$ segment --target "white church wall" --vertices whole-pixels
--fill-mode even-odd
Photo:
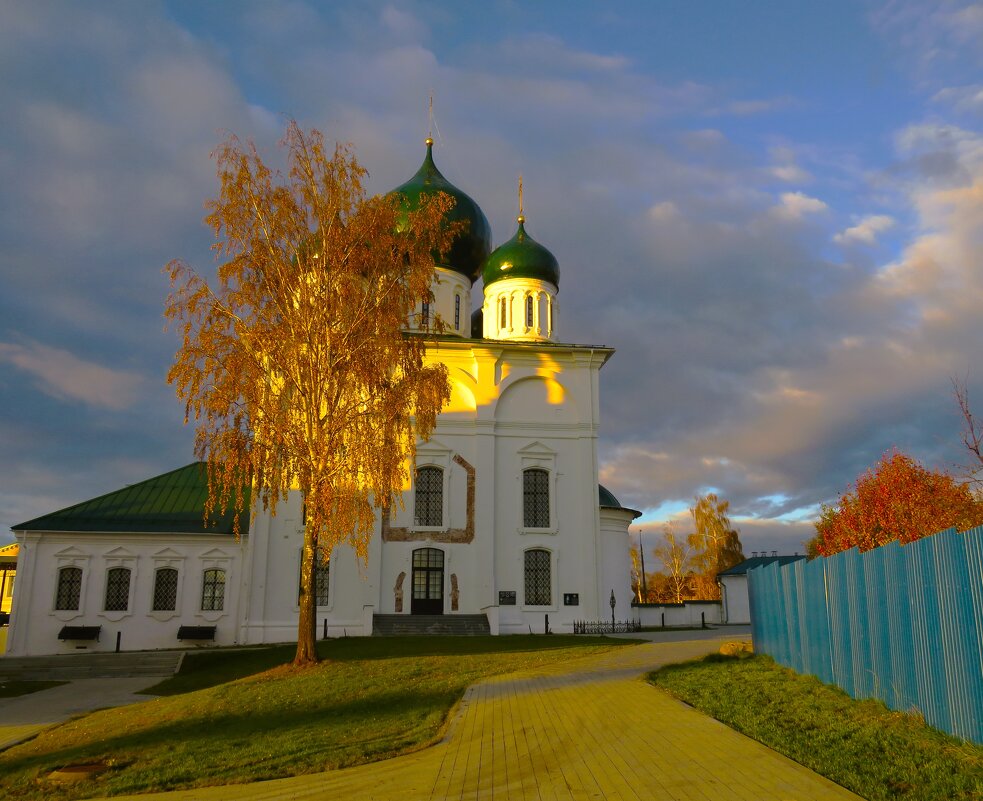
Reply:
[[[11,621],[7,652],[15,656],[115,650],[118,634],[121,650],[161,649],[193,645],[177,640],[179,626],[216,626],[215,645],[236,643],[242,546],[226,535],[163,534],[159,535],[30,533],[20,535],[20,561],[31,580],[18,582],[15,611]],[[168,568],[177,571],[176,605],[174,610],[152,611],[157,569]],[[81,569],[81,583],[75,608],[55,609],[61,568]],[[105,610],[108,575],[112,567],[129,570],[129,584],[124,609]],[[224,591],[219,609],[203,610],[203,583],[205,570],[224,570]],[[62,641],[57,638],[63,626],[100,626],[99,640]]]
[[[611,615],[610,597],[613,590],[616,602],[614,613],[617,621],[632,619],[631,563],[628,542],[628,528],[634,517],[634,513],[625,509],[601,508],[600,513],[601,541],[602,551],[599,566],[602,601],[607,603],[606,613],[596,619],[609,620]]]

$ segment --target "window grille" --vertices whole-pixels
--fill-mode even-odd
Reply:
[[[329,605],[329,583],[330,561],[318,555],[315,560],[314,587],[316,606],[324,607]]]
[[[75,567],[66,567],[59,570],[55,610],[78,610],[79,606],[82,580],[82,569]]]
[[[209,569],[204,571],[203,580],[201,610],[206,611],[224,611],[225,577],[225,571],[221,569]]]
[[[415,496],[415,526],[439,526],[443,524],[442,520],[443,470],[437,467],[422,467],[417,470]]]
[[[532,328],[533,324],[533,297],[530,295],[526,295],[526,328]]]
[[[506,300],[504,297],[500,299],[500,328],[505,329],[507,325],[507,311]]]
[[[126,611],[128,607],[128,602],[131,572],[128,568],[116,567],[109,570],[107,574],[105,601],[104,611]]]
[[[523,478],[523,515],[525,528],[550,528],[549,480],[549,473],[545,470],[535,468],[524,471]]]
[[[161,568],[156,571],[152,607],[152,611],[174,611],[176,607],[178,580],[178,571],[173,568]]]
[[[438,600],[442,599],[444,554],[442,550],[431,548],[424,548],[413,551],[413,599],[423,599]]]
[[[550,553],[542,549],[532,549],[525,552],[525,565],[524,569],[525,583],[525,605],[549,605],[552,599],[551,592],[551,576]]]
[[[422,307],[421,322],[423,328],[429,325],[430,309],[430,304],[426,302],[422,303]]]
[[[455,295],[455,321],[454,323],[455,329],[460,329],[460,319],[461,303],[461,299],[460,295]]]

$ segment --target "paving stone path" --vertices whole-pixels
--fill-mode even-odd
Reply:
[[[471,686],[454,714],[445,738],[436,745],[405,756],[348,769],[257,783],[126,797],[143,801],[247,801],[327,798],[396,800],[493,799],[500,801],[540,801],[594,799],[624,801],[844,801],[859,797],[653,688],[641,679],[642,672],[717,650],[720,639],[697,642],[652,643],[543,670],[490,680]]]

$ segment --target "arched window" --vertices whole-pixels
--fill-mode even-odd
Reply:
[[[549,477],[548,471],[537,468],[532,468],[524,471],[523,476],[523,524],[525,528],[550,528]]]
[[[549,333],[552,334],[553,328],[553,316],[552,299],[548,297],[547,300],[547,308],[548,330]]]
[[[531,549],[524,552],[524,575],[525,595],[524,604],[545,606],[552,604],[551,579],[551,564],[549,551],[542,549]]]
[[[455,296],[455,307],[454,326],[456,330],[460,329],[461,296],[459,294]]]
[[[201,611],[224,611],[225,579],[225,571],[221,569],[206,569],[203,576]]]
[[[415,502],[414,511],[416,526],[439,526],[443,524],[442,518],[443,496],[443,470],[438,467],[428,466],[418,468],[416,475]]]
[[[526,314],[526,328],[533,328],[533,311],[534,301],[532,295],[527,295],[525,304]]]
[[[128,607],[129,592],[131,571],[126,568],[117,567],[109,569],[107,576],[105,602],[104,607],[105,611],[126,611]]]
[[[504,330],[507,326],[507,305],[506,298],[502,297],[500,300],[500,328]]]
[[[59,570],[55,607],[56,610],[78,610],[79,608],[82,579],[82,569],[77,567],[64,567]]]
[[[173,568],[161,568],[155,571],[154,591],[152,605],[152,611],[174,611],[176,607],[178,580],[178,571]]]

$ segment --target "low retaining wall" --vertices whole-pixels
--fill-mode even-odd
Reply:
[[[689,601],[678,604],[643,604],[633,603],[632,608],[634,619],[645,627],[672,627],[699,626],[703,623],[710,624],[719,624],[723,623],[722,612],[722,606],[720,601]]]

